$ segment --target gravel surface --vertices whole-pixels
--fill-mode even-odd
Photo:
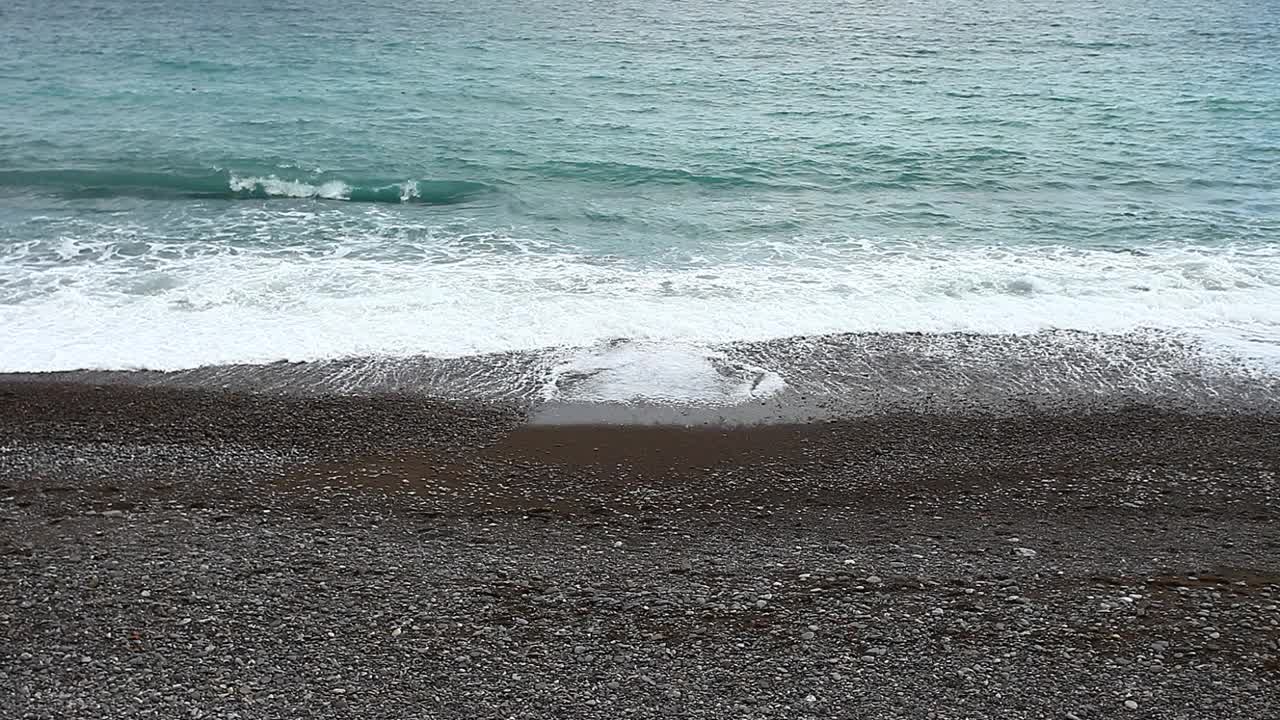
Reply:
[[[1280,718],[1280,418],[1262,415],[1210,416],[1151,411],[993,418],[906,415],[810,425],[728,429],[525,426],[510,408],[442,404],[405,397],[297,397],[27,382],[0,386],[0,718],[784,718]]]

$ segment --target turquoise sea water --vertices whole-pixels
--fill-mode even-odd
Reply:
[[[442,2],[9,0],[0,14],[0,370],[157,367],[375,355],[452,357],[486,352],[594,345],[621,338],[666,348],[839,332],[971,332],[1007,334],[1060,328],[1109,333],[1155,330],[1202,339],[1236,354],[1267,358],[1280,338],[1280,5],[1262,0],[1143,2],[832,2]]]

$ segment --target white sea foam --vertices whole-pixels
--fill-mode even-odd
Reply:
[[[176,369],[215,364],[303,360],[368,355],[456,357],[480,353],[550,347],[581,348],[562,356],[554,385],[578,397],[597,399],[649,398],[672,392],[688,397],[740,398],[767,394],[784,382],[767,368],[726,368],[711,346],[722,342],[842,332],[926,332],[1027,333],[1055,327],[1113,334],[1151,327],[1200,337],[1236,353],[1275,363],[1280,355],[1280,248],[1155,245],[1136,253],[1054,247],[975,247],[941,243],[798,241],[778,248],[744,247],[707,258],[660,263],[585,255],[566,247],[501,235],[387,226],[377,233],[331,225],[303,250],[271,242],[275,229],[218,221],[218,227],[251,244],[218,238],[187,240],[153,237],[131,226],[73,228],[60,240],[10,243],[0,250],[0,371],[106,368]],[[272,222],[319,223],[311,211],[272,214]]]
[[[542,394],[543,399],[586,402],[679,401],[715,404],[733,404],[771,395],[787,385],[776,372],[730,360],[722,353],[700,344],[690,342],[612,341],[588,347],[566,349],[560,362],[552,368]]]
[[[261,193],[269,197],[308,198],[318,198],[334,200],[345,200],[350,198],[351,188],[345,183],[337,180],[324,182],[319,184],[310,184],[302,181],[282,179],[275,176],[259,177],[243,177],[232,174],[229,180],[229,189],[234,192]]]
[[[407,203],[419,198],[420,194],[418,183],[412,180],[408,180],[400,184],[400,202]]]

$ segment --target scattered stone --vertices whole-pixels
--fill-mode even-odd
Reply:
[[[129,391],[128,399],[157,407],[145,415],[124,401],[94,419],[44,383],[28,402],[0,396],[0,495],[34,499],[20,510],[0,504],[0,718],[391,717],[405,709],[440,717],[843,718],[1020,717],[1111,720],[1117,696],[1128,713],[1212,718],[1231,713],[1280,718],[1270,673],[1277,663],[1280,586],[1267,562],[1277,508],[1251,499],[1275,496],[1274,463],[1274,420],[1180,420],[1178,413],[1138,409],[1111,415],[962,419],[859,420],[847,439],[840,423],[806,439],[813,456],[738,466],[713,452],[690,470],[663,455],[619,463],[605,431],[582,428],[557,439],[602,447],[595,460],[544,466],[542,439],[488,435],[478,451],[448,435],[480,420],[459,421],[428,398],[379,398],[371,421],[365,399],[234,395],[234,402],[275,403],[288,410],[228,416],[216,391],[183,405],[184,394]],[[118,502],[146,497],[146,532],[124,532],[80,515],[92,492],[54,490],[73,481],[88,487],[119,485]],[[1005,539],[1015,534],[1044,547],[1054,560],[1033,572]],[[1116,512],[1116,496],[1151,495],[1145,513]],[[774,518],[761,523],[749,513],[767,495]],[[609,552],[612,535],[636,538],[625,553]],[[420,493],[414,499],[383,491],[405,481]],[[1252,557],[1254,570],[1207,572]],[[767,437],[743,451],[753,459],[768,450]],[[1195,462],[1202,441],[1215,451],[1212,462]],[[543,502],[558,508],[548,515],[519,510]],[[155,417],[174,425],[162,433],[140,421]],[[67,422],[34,422],[52,413],[56,404]],[[870,568],[888,570],[893,593],[887,589]],[[804,476],[811,459],[822,481]],[[297,423],[292,412],[324,416]]]

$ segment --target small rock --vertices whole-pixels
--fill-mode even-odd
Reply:
[[[1016,548],[1016,553],[1020,556],[1029,558],[1037,556],[1038,552],[1033,549],[1024,547]]]
[[[117,509],[112,509],[101,512],[101,517],[114,518],[119,518],[124,517],[125,513],[121,510]]]
[[[801,635],[801,639],[806,641],[813,640],[816,634],[812,631],[806,630]]]
[[[1137,702],[1131,699],[1124,702],[1125,707],[1130,710],[1137,710],[1139,706]]]
[[[875,575],[871,575],[866,578],[865,582],[868,584],[877,585],[883,582],[881,577]]]

